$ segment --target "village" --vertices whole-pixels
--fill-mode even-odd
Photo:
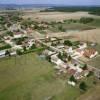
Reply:
[[[56,10],[52,12],[53,9],[47,8],[46,9],[42,8],[24,9],[4,10],[0,12],[0,75],[1,79],[0,84],[0,100],[86,100],[89,98],[83,99],[86,97],[97,97],[100,91],[100,33],[100,18],[98,15],[92,14],[83,10],[81,11],[70,12],[70,10],[75,10],[72,8],[67,8],[66,10],[70,9],[69,12],[64,12],[66,8],[59,8],[53,8]],[[88,100],[95,100],[94,98]],[[81,9],[75,7],[75,9]],[[88,9],[87,7],[83,9]]]
[[[28,28],[25,30],[21,29],[21,28],[20,24],[15,24],[9,28],[9,32],[5,37],[5,35],[1,37],[1,39],[7,46],[8,44],[8,48],[2,48],[4,49],[0,51],[0,58],[8,56],[12,56],[21,55],[27,53],[33,52],[35,48],[36,49],[43,48],[41,55],[45,57],[48,61],[54,64],[54,69],[57,70],[57,74],[59,75],[63,74],[61,73],[67,74],[71,76],[68,81],[68,85],[69,84],[73,86],[74,86],[77,84],[77,80],[79,80],[92,74],[93,73],[95,73],[95,76],[99,78],[100,78],[100,71],[92,66],[87,65],[83,60],[84,59],[91,60],[91,59],[96,57],[100,55],[99,54],[98,51],[93,48],[88,48],[88,43],[83,41],[74,41],[66,39],[55,37],[49,37],[47,34],[43,37],[45,38],[38,38],[34,37],[32,33],[30,32],[34,32],[29,28]],[[93,47],[97,44],[93,43],[90,43],[91,47]]]

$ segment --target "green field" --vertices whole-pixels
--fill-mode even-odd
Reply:
[[[32,53],[31,53],[29,54],[28,54],[20,56],[9,58],[0,59],[0,100],[46,100],[46,98],[51,97],[52,97],[52,100],[74,100],[78,97],[80,96],[80,92],[78,88],[70,87],[72,86],[67,85],[66,80],[65,80],[58,78],[57,77],[54,71],[53,66],[53,65],[49,63],[45,60],[39,58],[36,54]]]
[[[53,32],[57,32],[62,31],[58,28],[61,26],[65,31],[71,30],[75,31],[75,30],[79,31],[83,30],[87,30],[95,28],[96,27],[90,26],[92,25],[83,24],[76,22],[78,23],[70,23],[67,22],[63,23],[58,23],[60,24],[56,23],[58,24],[53,24],[53,26],[48,29]]]
[[[100,68],[100,56],[98,57],[97,57],[88,62],[88,64],[92,65],[93,67]]]
[[[98,28],[100,28],[100,18],[96,19],[95,17],[95,20],[93,22],[89,23],[88,24],[88,25]]]
[[[98,85],[96,86],[88,91],[88,92],[83,95],[76,100],[100,100],[100,85]]]
[[[94,47],[89,46],[89,48],[93,48],[97,50],[99,54],[94,58],[93,57],[90,61],[86,62],[94,67],[100,68],[100,44],[98,44]]]

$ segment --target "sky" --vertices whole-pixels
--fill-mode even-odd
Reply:
[[[100,5],[100,0],[0,0],[0,4],[58,4],[71,5]]]

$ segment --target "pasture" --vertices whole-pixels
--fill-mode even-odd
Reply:
[[[45,100],[50,97],[53,100],[74,100],[78,97],[80,96],[80,92],[78,88],[72,87],[67,84],[67,80],[65,80],[58,78],[57,77],[54,71],[53,66],[53,65],[49,63],[45,60],[40,59],[35,53],[31,53],[29,54],[28,54],[20,56],[9,58],[0,59],[0,100]]]

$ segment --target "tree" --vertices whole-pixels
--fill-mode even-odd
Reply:
[[[5,56],[11,56],[10,52],[7,50],[5,52]]]
[[[36,45],[34,43],[31,47],[31,49],[35,49],[36,47]]]
[[[58,28],[60,31],[65,32],[66,30],[60,25]]]
[[[46,58],[50,63],[51,61],[51,57],[50,56],[46,56]]]
[[[81,82],[79,86],[80,89],[84,91],[88,90],[87,89],[87,86],[85,82]]]
[[[67,40],[65,40],[64,43],[64,45],[72,46],[73,45],[71,41]]]
[[[85,64],[82,69],[85,70],[87,70],[87,64]]]
[[[63,58],[63,57],[61,53],[59,53],[58,56],[58,58],[62,60]]]
[[[80,23],[86,24],[91,22],[95,19],[87,17],[83,17],[81,18],[80,19]]]
[[[76,84],[77,81],[73,75],[72,75],[69,80],[72,82],[75,82]]]
[[[38,29],[39,27],[36,23],[34,26],[34,29]]]
[[[17,55],[22,55],[22,54],[21,50],[16,50]]]
[[[23,46],[23,50],[26,51],[27,51],[26,46]]]
[[[93,71],[89,71],[89,74],[86,76],[89,77],[95,74],[94,73]]]
[[[13,32],[9,31],[7,31],[6,34],[12,36],[13,38]]]
[[[71,61],[72,59],[72,57],[70,56],[68,56],[68,61]]]
[[[51,46],[56,46],[56,43],[53,43],[52,41]]]
[[[66,58],[68,57],[68,54],[65,52],[63,52],[63,57]]]

